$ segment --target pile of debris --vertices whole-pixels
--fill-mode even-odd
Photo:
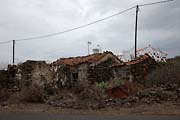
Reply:
[[[171,84],[167,85],[162,85],[158,87],[148,88],[144,90],[139,92],[136,94],[123,99],[117,98],[108,97],[105,93],[105,92],[100,89],[90,87],[78,88],[70,90],[65,90],[61,91],[58,95],[51,97],[47,100],[47,103],[54,106],[64,108],[83,109],[93,109],[112,108],[116,108],[129,106],[141,104],[153,104],[165,102],[173,102],[180,103],[180,85],[176,84]]]
[[[103,90],[96,88],[92,86],[87,86],[89,87],[83,87],[68,89],[64,89],[60,91],[57,95],[49,97],[46,102],[47,103],[53,106],[59,107],[61,108],[65,108],[82,109],[97,109],[104,108],[105,106],[105,100],[109,98],[108,97],[104,92]]]
[[[124,99],[112,99],[106,100],[106,107],[120,107],[136,105],[143,104],[154,104],[158,103],[160,104],[164,102],[169,102],[180,103],[180,85],[178,84],[168,84],[166,85],[161,85],[158,87],[153,87],[145,89],[139,92]]]
[[[180,103],[180,85],[178,84],[168,84],[166,85],[160,85],[159,87],[155,87],[149,88],[139,92],[135,95],[131,96],[125,100],[126,102],[131,103],[145,103],[149,104],[160,103],[164,101],[175,102]]]

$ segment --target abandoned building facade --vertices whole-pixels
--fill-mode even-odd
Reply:
[[[56,88],[67,87],[71,87],[82,84],[85,85],[93,84],[97,82],[108,81],[115,79],[121,79],[131,81],[135,81],[139,82],[143,84],[146,79],[146,77],[155,66],[156,65],[156,61],[148,55],[144,55],[132,61],[128,62],[123,62],[115,55],[111,52],[105,52],[103,53],[98,53],[86,56],[66,58],[62,58],[57,60],[50,64],[48,64],[44,61],[35,61],[29,60],[23,63],[16,66],[9,66],[8,72],[9,71],[11,71],[11,76],[12,80],[17,81],[19,87],[23,86],[36,85],[45,87],[47,84],[51,84],[55,85]]]
[[[86,56],[69,58],[63,58],[56,61],[52,63],[52,65],[56,71],[57,77],[57,79],[61,81],[63,85],[64,84],[71,85],[75,85],[76,83],[83,84],[92,84],[96,82],[106,81],[110,80],[113,76],[113,74],[111,68],[112,65],[121,63],[122,61],[117,58],[112,52],[105,52],[103,53],[99,53]]]

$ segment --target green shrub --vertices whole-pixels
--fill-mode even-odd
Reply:
[[[118,78],[116,78],[110,81],[106,82],[103,82],[105,81],[98,83],[96,83],[96,87],[105,89],[108,88],[120,86],[124,84],[125,82],[125,80]]]
[[[105,81],[98,83],[96,83],[96,87],[105,89],[106,88],[112,87],[111,86],[109,82],[103,82]]]

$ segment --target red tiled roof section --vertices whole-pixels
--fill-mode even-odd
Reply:
[[[131,65],[139,63],[149,58],[151,58],[148,54],[144,54],[146,55],[143,55],[134,60],[133,60],[129,62],[124,63],[127,65]],[[153,58],[152,57],[152,59],[153,59]]]
[[[98,61],[102,58],[108,54],[111,54],[119,60],[113,53],[108,51],[108,52],[101,53],[89,55],[87,56],[74,57],[66,58],[62,58],[58,60],[55,62],[53,63],[58,64],[64,64],[72,66],[77,65],[83,63],[87,63],[85,62],[90,63],[94,63]]]
[[[140,63],[147,59],[153,59],[156,63],[156,61],[147,54],[143,55],[134,60],[127,62],[122,63],[113,65],[113,67],[118,67],[126,65],[132,65]]]

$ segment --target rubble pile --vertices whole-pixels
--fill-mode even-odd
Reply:
[[[51,105],[53,106],[65,108],[83,109],[97,109],[104,108],[105,106],[105,100],[109,97],[101,90],[96,88],[89,86],[91,87],[87,87],[73,88],[70,90],[61,90],[57,95],[49,97],[47,101],[46,102]]]
[[[159,87],[155,87],[149,88],[139,92],[136,94],[127,98],[125,101],[129,103],[148,103],[146,104],[160,103],[164,101],[177,102],[179,103],[180,101],[180,85],[178,84],[168,84],[166,85],[160,85]]]
[[[134,105],[145,104],[153,104],[160,103],[160,104],[164,102],[169,102],[180,103],[180,85],[178,84],[168,84],[166,85],[160,85],[158,88],[157,86],[155,87],[147,88],[139,92],[124,99],[117,99],[113,98],[107,99],[105,101],[105,105],[104,103],[105,108],[113,108],[126,107]]]
[[[129,106],[139,104],[153,104],[165,102],[173,102],[180,103],[180,85],[176,84],[170,84],[168,85],[162,85],[158,87],[148,88],[144,90],[139,92],[136,94],[123,99],[117,98],[111,98],[107,96],[106,95],[104,92],[98,89],[93,88],[81,88],[74,90],[74,89],[70,91],[68,90],[64,91],[64,90],[56,96],[54,96],[48,99],[47,102],[49,104],[58,107],[64,108],[83,109],[93,109],[112,108],[117,108]]]

